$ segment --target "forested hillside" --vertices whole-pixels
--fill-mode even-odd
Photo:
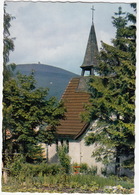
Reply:
[[[15,75],[18,71],[19,72],[23,74],[28,75],[32,72],[34,72],[34,76],[37,83],[37,87],[48,87],[49,89],[49,96],[55,96],[59,99],[60,99],[67,85],[71,78],[78,76],[78,75],[60,68],[55,67],[53,66],[42,64],[20,64],[22,65],[17,65],[15,70],[14,73]]]

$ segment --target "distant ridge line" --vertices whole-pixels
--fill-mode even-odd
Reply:
[[[55,66],[46,64],[36,63],[30,63],[28,64],[18,64],[15,66],[27,66],[25,65],[30,66],[45,66],[58,69],[71,73],[76,75],[79,76],[79,75],[73,72],[60,67]]]
[[[40,87],[45,88],[49,88],[49,93],[48,97],[52,97],[53,96],[57,97],[57,99],[61,99],[61,97],[65,90],[70,80],[75,77],[79,77],[80,76],[76,74],[61,68],[49,65],[38,63],[32,63],[28,64],[17,64],[14,73],[15,77],[16,77],[16,73],[19,72],[22,74],[26,75],[30,75],[33,70],[34,72],[34,77],[36,81],[36,87],[38,88]]]

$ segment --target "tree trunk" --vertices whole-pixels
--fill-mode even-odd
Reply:
[[[120,151],[119,147],[116,147],[116,153],[115,166],[115,175],[120,176]]]

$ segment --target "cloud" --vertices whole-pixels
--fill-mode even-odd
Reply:
[[[88,39],[91,23],[92,16],[91,15],[91,9],[92,3],[56,3],[48,2],[50,3],[39,2],[35,3],[31,2],[7,2],[7,11],[17,18],[11,22],[12,26],[10,30],[12,37],[16,37],[15,44],[15,50],[10,56],[10,61],[18,64],[25,63],[32,63],[40,61],[41,63],[48,64],[66,69],[73,72],[80,74],[80,67],[82,63],[84,56]],[[110,43],[110,39],[114,37],[114,29],[111,22],[111,17],[116,10],[117,12],[119,4],[101,3],[94,3],[95,7],[95,24],[98,43],[99,47],[101,47],[100,42],[102,40],[105,42]],[[125,7],[128,8],[127,4]]]

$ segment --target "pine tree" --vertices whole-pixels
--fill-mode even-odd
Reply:
[[[5,86],[5,82],[7,81],[11,82],[10,81],[12,75],[12,71],[15,67],[15,64],[9,64],[12,66],[8,66],[9,59],[9,55],[11,51],[14,51],[14,39],[10,37],[10,32],[9,30],[11,26],[11,20],[15,19],[14,18],[14,17],[6,12],[6,6],[7,6],[5,2],[4,7],[4,20],[3,25],[4,29],[3,34],[3,44],[4,42],[3,47],[3,90]],[[2,130],[3,146],[3,153],[5,153],[6,145],[6,131],[4,127]]]
[[[135,16],[131,14],[122,12],[122,8],[120,6],[118,13],[115,13],[116,17],[112,17],[113,19],[113,24],[117,29],[115,38],[112,42],[113,44],[112,46],[102,42],[102,47],[99,57],[100,61],[99,65],[96,70],[100,76],[93,76],[90,80],[89,86],[91,95],[91,105],[85,107],[88,111],[83,117],[89,121],[97,120],[97,127],[86,139],[86,144],[98,143],[98,147],[94,153],[97,160],[101,160],[107,164],[115,160],[115,174],[119,175],[121,166],[128,167],[133,169],[134,161],[134,133],[135,111],[135,64],[136,60],[135,58],[136,44],[135,46],[136,37]],[[130,159],[121,161],[122,157],[126,157]],[[129,20],[133,24],[128,25]]]
[[[34,75],[32,74],[28,76],[19,74],[18,73],[17,78],[12,78],[12,71],[16,65],[14,64],[8,64],[9,60],[9,55],[11,51],[14,51],[14,39],[10,37],[10,33],[9,29],[11,26],[11,20],[15,18],[6,12],[6,3],[4,6],[4,38],[3,61],[3,121],[3,125],[2,129],[3,135],[3,161],[5,165],[5,154],[11,155],[16,152],[23,154],[26,159],[30,159],[37,158],[38,154],[42,154],[42,150],[39,146],[39,143],[44,143],[51,144],[54,139],[56,126],[59,125],[59,119],[62,119],[64,116],[65,109],[62,102],[58,102],[55,97],[47,99],[48,89],[41,88],[37,89],[35,84]],[[39,130],[36,128],[40,127]]]
[[[50,144],[54,141],[55,129],[58,124],[59,126],[59,119],[62,119],[64,116],[65,109],[62,102],[58,102],[54,97],[47,99],[48,89],[38,88],[35,87],[35,82],[33,74],[29,75],[29,76],[18,74],[17,79],[11,78],[10,83],[6,80],[3,93],[3,106],[4,104],[3,113],[3,128],[8,131],[6,146],[7,152],[12,154],[16,151],[18,153],[23,154],[24,158],[25,156],[27,161],[37,157],[41,151],[39,145],[42,142]],[[38,129],[37,128],[45,124],[43,123],[47,124],[46,128],[42,128]]]
[[[7,66],[7,65],[9,61],[9,55],[11,51],[14,51],[14,38],[11,38],[10,36],[10,32],[9,30],[11,26],[11,21],[16,17],[14,17],[6,12],[6,6],[8,5],[4,4],[4,30],[3,34],[4,38],[3,40],[4,44],[3,53],[3,81],[7,80],[11,77],[12,73],[11,69],[9,68],[11,67],[13,69],[15,68],[15,64],[14,63],[10,64],[11,66]]]

